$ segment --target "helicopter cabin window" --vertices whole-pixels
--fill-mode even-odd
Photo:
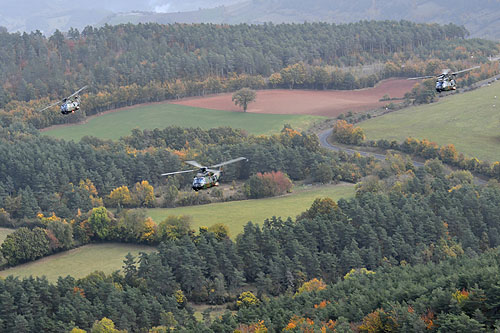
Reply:
[[[205,178],[203,177],[195,177],[194,182],[196,184],[204,184],[205,182]]]

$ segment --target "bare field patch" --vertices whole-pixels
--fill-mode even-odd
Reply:
[[[313,90],[286,90],[282,89],[266,90],[261,90],[257,91],[257,97],[255,102],[249,104],[247,112],[252,113],[277,114],[304,114],[331,117],[336,117],[341,114],[350,111],[356,112],[365,111],[378,108],[388,103],[387,101],[382,102],[378,101],[386,94],[391,98],[402,98],[406,92],[410,91],[415,83],[404,79],[389,79],[381,82],[374,87],[356,90],[327,90],[323,91]],[[182,105],[210,109],[243,112],[231,101],[232,93],[226,93],[207,97],[183,99],[171,103]]]

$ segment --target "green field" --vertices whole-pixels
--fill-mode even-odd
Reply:
[[[307,130],[315,121],[326,118],[317,116],[303,115],[283,115],[234,112],[206,109],[166,103],[145,105],[88,118],[87,123],[65,126],[49,130],[43,133],[60,138],[78,140],[87,135],[107,139],[116,139],[130,134],[133,128],[145,129],[164,128],[169,126],[192,127],[198,127],[206,129],[224,126],[243,129],[252,134],[270,134],[278,132],[282,129],[284,124],[289,124],[297,130]]]
[[[260,224],[267,218],[274,216],[280,216],[285,219],[290,216],[294,218],[299,214],[309,208],[314,200],[319,197],[330,197],[336,201],[341,198],[353,197],[354,193],[354,186],[350,184],[342,184],[334,186],[305,186],[294,189],[294,193],[284,196],[272,198],[251,200],[237,201],[196,206],[174,208],[168,209],[148,209],[148,213],[157,224],[170,215],[187,215],[192,217],[191,227],[197,230],[202,226],[210,226],[216,223],[222,223],[228,226],[230,232],[230,236],[234,238],[238,233],[242,232],[245,224],[249,221]]]
[[[500,160],[500,81],[473,91],[441,98],[438,102],[430,104],[404,109],[359,123],[369,140],[386,139],[390,140],[394,139],[401,141],[410,136],[415,138],[432,140],[441,145],[454,144],[457,150],[469,156],[492,162]]]
[[[86,245],[75,249],[50,256],[5,270],[0,271],[0,276],[5,277],[9,275],[24,277],[32,275],[35,276],[46,276],[48,280],[54,282],[60,276],[65,276],[70,275],[76,278],[81,278],[96,270],[102,271],[108,274],[121,269],[123,265],[123,261],[128,252],[136,256],[140,252],[150,252],[155,251],[153,247],[128,244],[109,243],[99,244]]]
[[[15,229],[4,228],[0,228],[0,244],[2,244],[5,239],[6,238],[8,234],[12,233],[14,230]]]

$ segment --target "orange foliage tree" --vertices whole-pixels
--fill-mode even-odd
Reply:
[[[326,289],[327,285],[326,286],[325,282],[321,279],[314,278],[309,281],[305,282],[298,290],[295,295],[300,295],[301,293],[306,292],[318,291]]]
[[[337,141],[341,143],[356,145],[360,145],[365,138],[365,135],[363,131],[360,127],[355,127],[351,124],[348,123],[344,120],[337,120],[333,128],[333,138]]]

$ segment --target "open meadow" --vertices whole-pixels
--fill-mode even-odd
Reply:
[[[492,162],[500,160],[500,82],[496,82],[488,86],[468,92],[440,98],[438,102],[404,109],[362,122],[358,125],[363,128],[368,140],[384,139],[401,141],[410,136],[415,138],[432,140],[441,145],[454,144],[457,150],[469,156]]]
[[[161,209],[148,209],[147,212],[157,224],[170,215],[187,215],[191,217],[191,227],[197,230],[202,226],[210,226],[216,223],[222,223],[228,226],[230,234],[233,238],[242,231],[245,224],[250,221],[261,225],[265,219],[274,216],[281,216],[284,220],[288,217],[294,218],[299,214],[310,208],[313,201],[317,198],[329,197],[336,201],[342,198],[352,197],[354,194],[354,185],[344,183],[337,185],[311,186],[302,186],[294,188],[293,193],[279,197],[218,203],[195,206]]]
[[[123,265],[124,258],[129,252],[136,257],[139,252],[151,252],[155,250],[154,247],[129,244],[109,243],[87,245],[74,249],[53,255],[31,262],[0,271],[0,277],[4,277],[11,275],[23,277],[31,276],[46,276],[48,280],[53,282],[57,281],[58,277],[70,275],[76,278],[81,278],[96,270],[102,271],[108,274],[116,270],[121,270]]]
[[[375,87],[355,90],[286,90],[282,89],[262,90],[257,91],[256,101],[248,105],[248,113],[308,115],[324,116],[332,118],[349,111],[357,112],[379,108],[388,103],[379,101],[385,94],[392,98],[402,98],[406,92],[411,90],[415,82],[402,79],[389,79],[378,83]],[[232,102],[232,93],[226,93],[212,96],[183,99],[172,103],[189,106],[231,111],[237,111],[241,110]]]
[[[179,105],[164,102],[118,109],[88,118],[85,123],[70,125],[56,126],[43,130],[44,134],[59,138],[70,140],[80,140],[84,135],[93,136],[105,139],[118,139],[123,136],[130,135],[133,128],[145,129],[164,128],[170,126],[190,127],[207,129],[224,126],[246,130],[249,134],[271,134],[279,132],[286,123],[298,130],[306,130],[323,117],[307,115],[284,115],[232,112]]]
[[[15,229],[4,228],[0,228],[0,245],[1,245],[7,236],[9,234],[15,231],[13,230]]]

